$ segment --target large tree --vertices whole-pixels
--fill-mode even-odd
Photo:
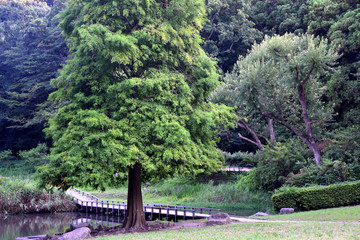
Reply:
[[[311,35],[305,35],[297,36],[293,34],[286,34],[282,36],[266,37],[262,44],[256,44],[245,58],[240,57],[232,72],[226,75],[224,84],[215,92],[215,98],[238,108],[239,113],[249,117],[257,114],[284,126],[301,139],[313,152],[316,164],[321,164],[320,150],[317,144],[320,130],[331,118],[331,108],[327,108],[321,98],[323,96],[324,88],[320,80],[322,76],[331,74],[335,63],[339,56],[326,40],[315,38]]]
[[[218,75],[215,63],[205,53],[200,46],[201,42],[200,31],[205,15],[203,0],[103,0],[99,1],[79,0],[71,0],[62,15],[61,26],[67,39],[72,53],[59,77],[51,83],[59,89],[50,96],[52,100],[66,103],[50,120],[46,133],[53,141],[50,157],[50,164],[40,169],[40,175],[43,185],[60,185],[65,189],[70,186],[91,186],[103,189],[107,186],[122,183],[128,179],[128,210],[125,217],[124,228],[143,228],[145,224],[141,193],[141,180],[156,179],[185,174],[193,175],[219,169],[222,153],[216,149],[216,126],[230,117],[227,110],[205,101],[218,82]]]

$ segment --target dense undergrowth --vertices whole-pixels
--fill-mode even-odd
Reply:
[[[51,212],[70,211],[75,210],[75,206],[71,198],[60,192],[49,193],[44,190],[40,190],[35,187],[32,183],[27,180],[21,180],[16,178],[6,177],[0,176],[0,214],[32,213],[37,212]]]

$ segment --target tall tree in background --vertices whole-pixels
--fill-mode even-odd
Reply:
[[[49,93],[53,90],[50,84],[50,79],[57,76],[57,71],[61,66],[67,55],[67,50],[64,39],[61,35],[61,31],[57,27],[57,22],[55,15],[63,8],[65,1],[59,0],[54,2],[54,7],[50,10],[46,3],[32,0],[21,1],[19,0],[10,0],[8,1],[0,1],[0,86],[0,130],[2,137],[0,141],[0,149],[6,149],[10,148],[15,152],[24,149],[29,149],[36,146],[43,137],[42,131],[45,118],[41,113],[44,110],[38,107],[46,101]]]
[[[239,55],[245,55],[254,43],[262,39],[262,35],[258,30],[254,28],[254,23],[248,18],[252,13],[252,9],[248,0],[208,0],[206,4],[209,19],[205,24],[201,32],[201,34],[205,41],[203,45],[204,49],[209,55],[218,59],[218,63],[223,72],[230,70],[237,60]]]
[[[312,2],[307,0],[263,0],[250,0],[252,7],[252,13],[249,17],[255,24],[255,28],[265,35],[273,35],[275,34],[282,35],[286,33],[302,34],[306,32],[307,26],[305,23],[304,18],[308,11],[308,2]]]
[[[224,101],[240,109],[248,108],[252,111],[244,111],[239,113],[255,112],[284,126],[301,139],[313,152],[316,164],[321,164],[321,158],[317,138],[317,129],[321,129],[331,118],[331,109],[327,108],[321,99],[324,89],[322,84],[319,80],[321,76],[331,73],[332,67],[338,58],[338,54],[334,50],[325,40],[321,40],[309,35],[296,36],[292,34],[286,34],[282,36],[266,37],[262,44],[254,45],[251,51],[245,58],[240,57],[233,71],[225,76],[225,84],[220,87],[215,94],[216,98],[225,99]]]
[[[200,0],[139,0],[96,1],[74,0],[68,2],[68,8],[63,12],[61,24],[72,52],[71,56],[58,78],[51,83],[59,89],[50,96],[53,101],[69,101],[50,120],[46,133],[53,141],[49,165],[39,169],[42,186],[63,184],[63,189],[72,186],[91,186],[103,189],[107,186],[119,184],[128,179],[128,210],[125,217],[124,228],[143,228],[145,224],[141,193],[141,180],[156,179],[185,174],[195,175],[199,173],[214,171],[219,168],[222,155],[216,148],[216,128],[219,123],[230,121],[231,116],[226,109],[204,101],[218,84],[218,76],[215,64],[205,53],[200,46],[201,42],[200,31],[205,15],[204,3]]]
[[[360,101],[360,27],[359,18],[360,20],[360,2],[356,0],[320,0],[309,3],[309,12],[305,17],[308,28],[308,32],[315,35],[328,38],[331,43],[339,47],[341,56],[339,60],[340,66],[338,73],[331,78],[326,79],[327,88],[326,96],[330,101],[335,103],[335,111],[338,115],[335,118],[340,125],[345,126],[350,126],[360,122],[360,109],[359,107]]]

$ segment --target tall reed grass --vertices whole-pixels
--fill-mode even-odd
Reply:
[[[75,210],[75,206],[71,198],[60,192],[49,193],[43,190],[36,189],[34,185],[27,180],[26,181],[18,179],[7,177],[0,176],[0,214],[32,213],[37,212],[51,212],[70,211]]]
[[[254,206],[263,206],[263,208],[271,209],[271,193],[252,190],[250,186],[240,179],[240,180],[233,182],[229,182],[215,185],[211,179],[208,183],[198,183],[194,180],[185,178],[174,178],[162,182],[155,185],[150,188],[149,189],[152,194],[160,196],[164,196],[174,201],[190,202],[215,203],[227,203],[246,204]]]

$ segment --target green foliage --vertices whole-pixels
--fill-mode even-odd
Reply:
[[[67,9],[62,13],[61,24],[65,35],[69,40],[69,47],[73,53],[58,78],[51,82],[58,90],[51,95],[53,101],[69,101],[50,120],[46,133],[53,141],[50,157],[50,164],[38,169],[42,186],[50,185],[72,186],[92,186],[103,189],[107,186],[120,184],[126,180],[128,168],[138,162],[142,163],[142,180],[153,178],[158,179],[185,174],[195,175],[200,173],[213,171],[219,168],[222,155],[216,148],[217,125],[229,123],[233,118],[228,108],[212,104],[204,101],[216,86],[219,78],[215,64],[200,47],[202,41],[199,34],[205,15],[205,10],[202,1],[193,1],[173,0],[168,2],[121,0],[117,1],[69,1]]]
[[[305,34],[307,26],[304,22],[304,17],[309,9],[307,5],[309,1],[303,0],[299,0],[295,1],[291,0],[282,0],[278,1],[266,0],[252,0],[253,8],[253,13],[251,17],[256,25],[255,24],[256,29],[260,30],[263,34],[270,35],[278,34],[282,35],[286,33]]]
[[[324,154],[326,158],[334,160],[338,160],[350,164],[359,164],[360,156],[360,127],[355,125],[347,128],[338,129],[328,134],[328,140],[326,146],[324,146]]]
[[[12,151],[10,150],[3,150],[5,151],[1,151],[0,154],[0,162],[5,162],[5,161],[9,164],[9,168],[11,168],[11,159]]]
[[[299,173],[301,169],[308,165],[310,160],[307,158],[311,157],[311,153],[307,150],[305,145],[298,139],[290,139],[285,143],[278,143],[272,147],[266,146],[264,150],[259,150],[253,158],[257,165],[257,167],[250,171],[248,176],[246,177],[249,184],[251,184],[256,189],[269,190],[273,190],[282,186],[286,181],[288,176]]]
[[[0,143],[0,149],[9,148],[15,152],[25,149],[27,150],[37,145],[44,137],[42,130],[46,117],[43,109],[49,93],[53,90],[50,84],[50,79],[57,76],[57,72],[67,55],[67,50],[64,39],[61,35],[60,31],[57,27],[56,13],[62,8],[65,2],[64,0],[58,0],[54,2],[54,7],[51,9],[46,3],[33,0],[10,0],[6,1],[0,1],[0,79],[1,86],[0,91],[0,132],[3,137]],[[40,105],[44,105],[41,109]]]
[[[360,182],[358,181],[356,182],[351,182],[347,183],[337,184],[326,186],[319,186],[304,188],[294,188],[288,189],[284,192],[277,193],[272,196],[273,205],[275,210],[278,211],[282,208],[294,208],[298,210],[314,210],[323,208],[327,208],[343,206],[355,205],[360,203]]]
[[[322,185],[327,185],[340,182],[360,180],[360,167],[359,163],[360,155],[359,148],[360,141],[359,137],[360,135],[358,125],[344,129],[341,128],[327,134],[326,138],[321,145],[324,159],[322,166],[317,166],[313,164],[308,165],[301,169],[299,173],[295,174],[289,175],[286,181],[286,185],[305,186],[317,184]]]
[[[208,183],[199,183],[193,180],[186,178],[173,178],[159,183],[149,188],[150,192],[156,190],[154,194],[168,197],[172,201],[191,202],[214,203],[239,203],[261,205],[268,207],[270,206],[269,201],[270,197],[268,193],[260,191],[254,191],[252,187],[244,182],[241,177],[239,181],[231,181],[215,185],[213,180],[209,180]]]
[[[252,6],[248,1],[242,0],[211,0],[205,2],[209,20],[205,24],[201,34],[205,41],[203,45],[204,49],[210,56],[218,58],[218,63],[223,72],[227,72],[233,65],[236,61],[239,55],[245,55],[247,51],[256,40],[260,40],[262,36],[258,30],[254,28],[254,23],[250,20],[249,16],[252,15]]]
[[[35,172],[37,166],[46,165],[44,164],[48,163],[48,157],[47,152],[48,154],[48,147],[45,145],[47,144],[41,143],[43,144],[39,144],[37,147],[27,151],[19,151],[19,154],[20,158],[32,167],[32,172]]]
[[[259,124],[259,117],[270,119],[285,127],[297,136],[313,150],[316,163],[320,162],[316,145],[316,138],[321,139],[324,127],[331,118],[332,109],[324,104],[322,98],[324,91],[324,87],[320,80],[321,76],[330,75],[338,56],[334,48],[323,39],[316,38],[310,35],[302,35],[287,34],[280,36],[266,37],[262,44],[256,44],[245,58],[240,57],[232,72],[225,76],[223,85],[218,88],[213,95],[214,102],[221,102],[236,107],[239,114],[243,119],[256,119],[248,122],[251,128],[261,129],[252,122]]]
[[[254,154],[255,153],[239,151],[232,154],[227,152],[224,152],[225,158],[225,162],[231,166],[246,166],[252,163],[253,162]]]
[[[343,1],[331,0],[322,0],[320,1],[311,1],[309,5],[309,12],[305,17],[308,27],[308,32],[320,36],[328,38],[330,42],[338,47],[342,55],[339,61],[340,65],[339,73],[326,81],[328,90],[327,88],[326,96],[330,101],[335,103],[335,111],[338,115],[335,119],[343,126],[349,126],[352,124],[357,124],[360,120],[360,114],[358,106],[360,99],[359,67],[360,65],[359,56],[360,42],[359,38],[360,30],[359,18],[360,14],[360,5],[358,1],[348,0]]]
[[[50,194],[42,190],[38,190],[31,184],[27,181],[5,177],[0,176],[0,213],[11,214],[22,213],[45,212],[65,211],[69,211],[74,210],[75,206],[71,198],[61,192],[57,192]]]

